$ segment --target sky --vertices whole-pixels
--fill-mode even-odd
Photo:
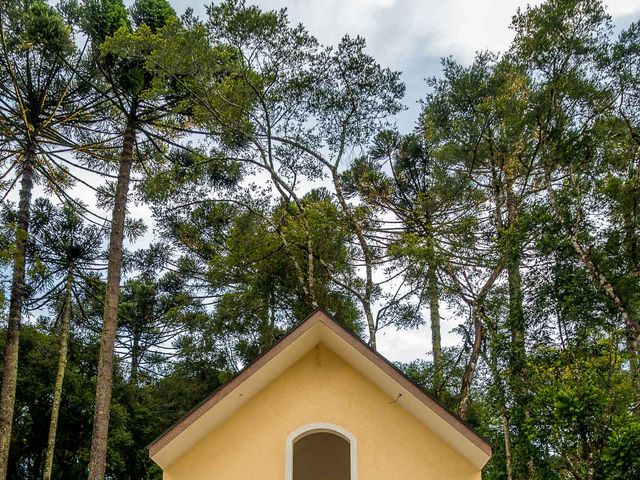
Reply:
[[[419,111],[417,101],[426,94],[424,79],[439,74],[441,57],[453,56],[458,62],[467,63],[472,60],[475,52],[484,50],[505,51],[513,37],[513,31],[508,27],[518,8],[539,4],[539,0],[311,0],[245,0],[250,4],[255,4],[265,10],[286,8],[293,23],[301,23],[324,44],[335,45],[345,34],[362,36],[367,40],[368,50],[382,65],[403,72],[403,79],[407,87],[406,103],[409,108],[397,118],[400,129],[411,129]],[[623,28],[633,21],[640,19],[640,0],[604,0],[618,28]],[[203,2],[208,4],[207,0],[170,0],[179,13],[189,6],[202,17],[205,13]]]
[[[509,25],[518,8],[525,8],[527,4],[536,5],[540,1],[506,0],[246,0],[266,10],[286,8],[292,23],[301,23],[325,45],[335,45],[345,34],[362,36],[366,39],[369,53],[382,65],[401,72],[407,88],[405,99],[407,109],[394,119],[402,132],[412,129],[420,109],[418,101],[425,96],[427,89],[424,79],[440,75],[441,58],[450,56],[464,64],[470,63],[478,50],[505,51],[514,36]],[[390,326],[382,330],[377,340],[379,351],[391,360],[404,362],[429,358],[430,333],[428,326],[411,331],[399,331]],[[640,19],[640,0],[610,0],[606,3],[617,31],[624,28],[632,22]],[[452,346],[460,341],[460,337],[450,331],[462,321],[454,313],[445,311],[442,321],[443,346]],[[178,13],[189,7],[202,17],[205,13],[203,0],[172,0]]]

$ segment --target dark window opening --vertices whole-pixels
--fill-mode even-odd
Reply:
[[[349,441],[338,435],[328,432],[319,432],[306,435],[295,442],[293,446],[293,480],[351,480],[350,469],[350,445]]]

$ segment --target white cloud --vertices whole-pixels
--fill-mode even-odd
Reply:
[[[378,351],[388,359],[405,363],[413,361],[417,359],[431,359],[431,334],[429,326],[423,325],[417,329],[411,330],[399,330],[392,327],[387,327],[379,332],[377,338],[377,343]],[[441,343],[444,348],[459,345],[461,340],[460,336],[452,332],[453,328],[457,327],[460,322],[458,318],[452,314],[447,314],[441,321]]]
[[[637,1],[631,0],[610,0],[606,2],[608,8],[608,12],[614,17],[630,16],[634,15],[636,16],[640,16],[640,5]]]
[[[513,36],[513,32],[509,27],[512,17],[519,8],[540,4],[541,0],[335,0],[316,1],[299,0],[256,0],[256,4],[266,9],[287,8],[291,19],[296,22],[301,22],[325,43],[334,44],[346,33],[363,35],[369,43],[371,50],[380,61],[395,68],[401,67],[412,60],[418,60],[425,55],[437,57],[452,55],[463,61],[469,61],[477,50],[506,50]],[[614,18],[632,15],[640,15],[640,3],[630,0],[608,0],[608,10]]]
[[[286,6],[292,20],[304,23],[311,32],[327,43],[336,43],[343,34],[360,34],[366,37],[377,58],[386,63],[393,65],[412,56],[426,54],[436,56],[453,55],[471,58],[476,50],[490,49],[501,50],[507,46],[512,36],[508,26],[518,6],[525,6],[528,2],[524,0],[455,0],[439,1],[401,0],[352,0],[348,1],[328,0],[321,2],[310,2],[306,0],[260,0],[256,3],[265,8],[279,8]]]

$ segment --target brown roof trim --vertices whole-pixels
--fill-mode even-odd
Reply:
[[[227,383],[218,389],[187,413],[179,420],[170,427],[149,445],[149,451],[150,457],[154,455],[181,433],[191,425],[207,411],[213,407],[278,354],[294,341],[301,336],[319,320],[311,321],[318,310],[315,310],[288,333],[246,367],[237,374]]]
[[[434,398],[424,391],[393,364],[379,353],[372,349],[358,337],[338,323],[323,309],[317,308],[288,333],[250,364],[242,370],[226,384],[217,390],[170,427],[149,445],[149,455],[153,456],[196,421],[207,411],[212,408],[278,354],[317,323],[321,322],[362,354],[369,360],[386,373],[428,407],[434,411],[466,438],[488,455],[492,453],[492,446],[490,442],[477,432],[459,416],[442,405]],[[322,313],[329,321],[324,321],[317,313]]]
[[[326,316],[332,321],[329,323],[323,322],[329,328],[341,337],[373,363],[390,376],[399,384],[406,389],[428,407],[435,412],[475,445],[488,455],[492,454],[492,444],[483,436],[459,416],[441,404],[433,397],[425,391],[409,378],[396,366],[378,352],[374,350],[359,338],[336,322],[328,315]]]

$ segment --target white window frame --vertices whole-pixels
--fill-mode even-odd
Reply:
[[[354,435],[340,426],[328,423],[310,423],[302,426],[289,434],[286,441],[285,476],[285,480],[293,480],[293,447],[295,442],[304,437],[312,434],[322,432],[331,433],[339,436],[349,442],[350,448],[350,474],[351,480],[357,480],[357,441]]]

